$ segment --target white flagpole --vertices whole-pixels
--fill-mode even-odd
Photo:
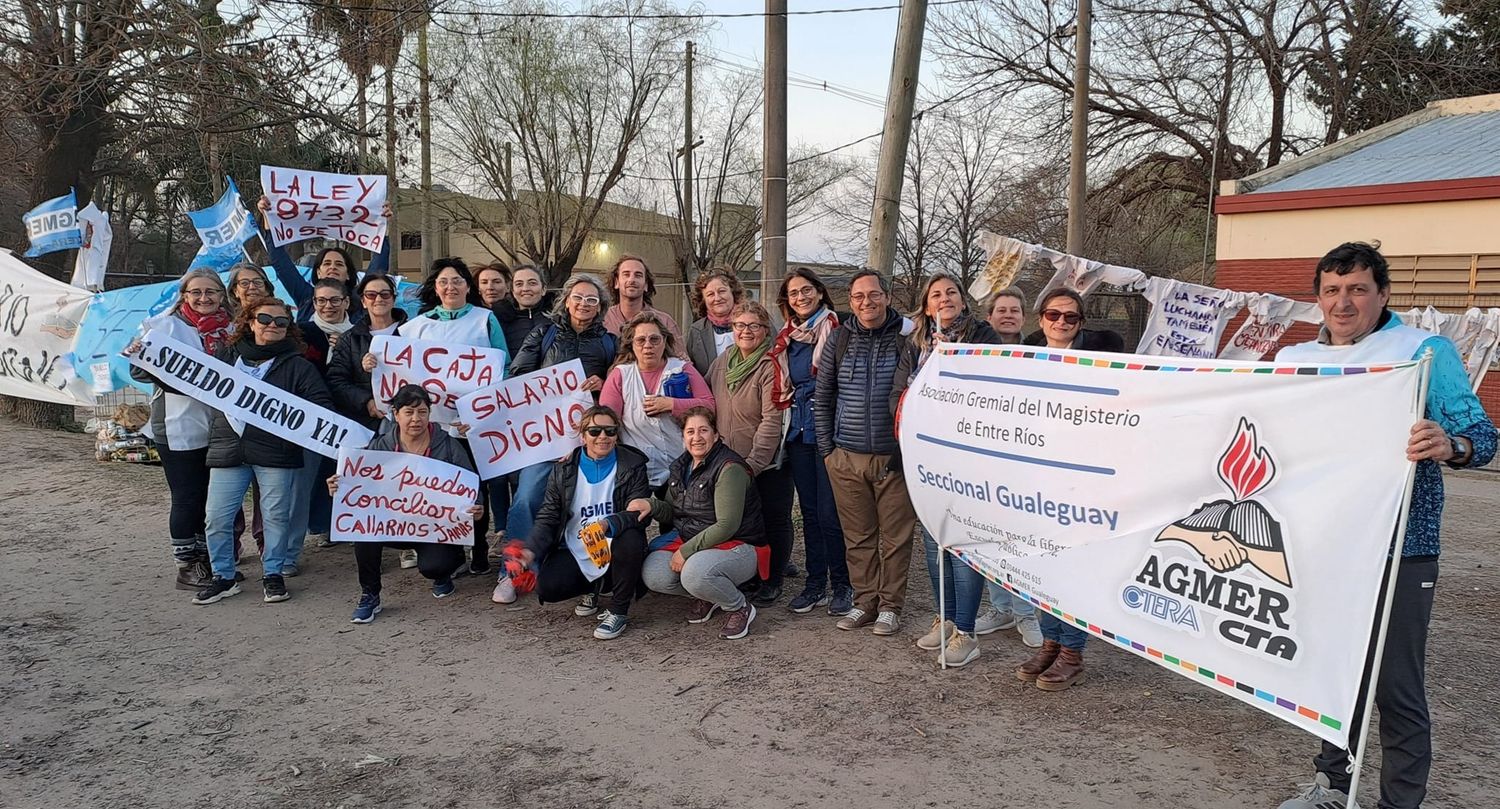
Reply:
[[[1363,760],[1369,745],[1369,727],[1376,689],[1379,678],[1389,621],[1392,610],[1402,549],[1406,533],[1415,474],[1418,462],[1411,462],[1409,466],[1395,535],[1393,539],[1387,571],[1387,580],[1378,628],[1368,687],[1363,700],[1360,725],[1350,730],[1350,742],[1358,742],[1352,763],[1350,788],[1348,793],[1350,805],[1355,804]],[[1421,356],[1418,388],[1416,393],[1415,412],[1418,419],[1425,418],[1425,406],[1433,353],[1429,347]]]

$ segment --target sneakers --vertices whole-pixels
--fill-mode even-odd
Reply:
[[[322,548],[333,547],[334,543],[332,542],[328,533],[310,533],[306,535],[306,541],[315,547]]]
[[[601,640],[609,640],[617,637],[624,632],[628,624],[628,616],[618,615],[606,610],[602,616],[593,632],[594,638]]]
[[[1358,809],[1357,803],[1350,800],[1345,792],[1333,789],[1327,774],[1317,773],[1312,784],[1304,785],[1304,791],[1297,796],[1280,804],[1279,809]]]
[[[264,603],[276,603],[288,600],[291,596],[287,590],[283,575],[269,575],[262,578],[263,599]]]
[[[379,593],[362,593],[362,594],[351,618],[351,623],[360,624],[367,624],[372,622],[377,614],[382,610]]]
[[[816,607],[829,605],[831,600],[823,589],[805,589],[788,604],[788,609],[795,614],[805,614],[810,612]]]
[[[239,594],[241,590],[237,580],[227,580],[215,575],[207,585],[198,591],[191,603],[198,605],[206,605],[216,603],[225,598]]]
[[[511,577],[507,576],[498,580],[492,592],[491,599],[493,603],[502,604],[509,604],[514,603],[517,599],[517,593],[515,585]]]
[[[487,553],[483,555],[472,555],[467,566],[467,573],[474,575],[486,575],[492,572],[492,568]]]
[[[890,636],[896,634],[899,629],[899,617],[894,611],[886,610],[881,610],[872,628],[873,633],[878,636]]]
[[[707,622],[719,607],[714,603],[695,599],[690,608],[689,614],[686,621],[691,624],[701,624]]]
[[[285,578],[295,577],[300,575],[300,569],[297,563],[284,563],[282,567],[282,576]]]
[[[574,611],[575,615],[579,617],[586,617],[594,615],[598,612],[598,604],[599,598],[596,593],[590,593],[583,596],[575,606]]]
[[[456,590],[456,586],[451,577],[434,581],[431,588],[433,597],[439,599],[445,598],[453,594]]]
[[[753,603],[747,602],[741,609],[728,612],[720,634],[721,638],[727,640],[736,640],[741,639],[748,635],[751,625],[757,614],[756,608]]]
[[[998,631],[1015,627],[1019,620],[1008,610],[1003,612],[993,607],[989,607],[980,612],[976,617],[975,624],[975,635],[986,635]]]
[[[401,550],[399,553],[399,565],[401,569],[410,569],[418,566],[417,550],[413,549],[408,550]]]
[[[853,608],[853,589],[848,587],[835,587],[827,611],[830,616],[846,616]]]
[[[754,604],[762,606],[769,606],[773,604],[780,598],[783,593],[783,587],[779,585],[762,584],[755,593],[752,600]]]
[[[1024,645],[1031,648],[1040,648],[1043,642],[1043,637],[1039,625],[1038,619],[1033,615],[1020,619],[1017,623],[1016,628],[1022,639]]]
[[[917,648],[929,651],[934,651],[944,647],[956,632],[956,627],[952,621],[942,620],[935,618],[931,627],[916,643]]]
[[[858,608],[851,607],[847,613],[836,623],[836,628],[843,630],[854,630],[874,623],[875,619],[874,614]]]
[[[979,655],[980,651],[976,635],[959,631],[955,631],[950,637],[948,642],[942,653],[942,660],[945,665],[951,667],[961,667],[976,659]]]

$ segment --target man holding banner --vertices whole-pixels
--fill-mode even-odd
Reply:
[[[1417,463],[1400,563],[1393,589],[1383,588],[1386,598],[1392,598],[1373,700],[1379,709],[1382,752],[1380,809],[1413,809],[1423,803],[1431,762],[1431,727],[1425,691],[1425,648],[1438,570],[1439,532],[1444,496],[1440,462],[1456,468],[1487,464],[1496,452],[1496,429],[1472,392],[1465,369],[1453,344],[1446,338],[1405,326],[1386,308],[1390,287],[1388,263],[1374,246],[1348,242],[1327,253],[1318,264],[1313,284],[1325,323],[1317,340],[1284,348],[1276,358],[1282,362],[1345,364],[1417,359],[1431,351],[1432,364],[1427,393],[1425,418],[1412,427],[1405,456]],[[1336,809],[1347,804],[1354,766],[1350,754],[1364,742],[1367,699],[1356,708],[1348,750],[1326,741],[1315,761],[1316,781],[1301,795],[1282,804],[1282,809]],[[1368,659],[1373,660],[1382,630],[1377,622]],[[1369,664],[1360,694],[1369,689]]]

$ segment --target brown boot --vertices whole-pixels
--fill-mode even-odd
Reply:
[[[1081,650],[1062,648],[1057,658],[1050,667],[1039,675],[1035,682],[1038,689],[1050,691],[1061,691],[1082,682],[1085,677]]]
[[[176,589],[182,590],[195,591],[207,586],[212,578],[211,567],[207,556],[199,556],[185,567],[179,567],[175,584]]]
[[[1033,682],[1037,680],[1038,676],[1052,666],[1059,654],[1061,647],[1059,643],[1048,639],[1030,658],[1015,670],[1015,674],[1018,680],[1025,682]]]

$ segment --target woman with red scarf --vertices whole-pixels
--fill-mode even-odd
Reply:
[[[138,367],[132,366],[130,373],[135,380],[156,385],[150,404],[149,434],[158,449],[171,497],[169,527],[173,556],[177,567],[176,588],[197,591],[211,579],[205,536],[205,514],[209,477],[206,461],[212,409],[190,397],[178,393]],[[229,341],[232,322],[231,300],[219,276],[211,270],[199,269],[188,272],[179,283],[178,304],[169,312],[145,324],[145,328],[163,332],[188,345],[201,346],[206,354],[212,356]]]

